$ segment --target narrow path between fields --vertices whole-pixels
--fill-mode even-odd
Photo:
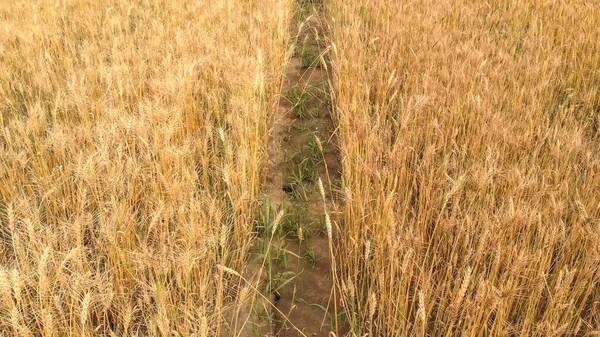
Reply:
[[[277,300],[273,316],[274,336],[329,336],[330,330],[341,332],[342,328],[336,313],[341,311],[334,292],[331,244],[336,239],[335,220],[339,207],[333,194],[340,176],[341,167],[334,138],[334,125],[331,118],[330,85],[325,59],[326,51],[325,31],[320,8],[305,5],[299,22],[297,42],[283,84],[279,110],[273,121],[273,128],[269,145],[269,163],[266,172],[267,178],[263,190],[273,208],[273,213],[284,212],[278,224],[279,230],[271,251],[271,266],[277,271],[270,273],[271,288]],[[332,219],[329,223],[331,242],[325,212]],[[319,189],[319,178],[322,182],[323,190]]]

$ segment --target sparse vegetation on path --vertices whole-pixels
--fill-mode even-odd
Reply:
[[[280,214],[280,221],[268,222],[271,229],[275,222],[276,232],[266,231],[264,237],[273,239],[270,246],[263,246],[260,252],[270,251],[268,284],[275,300],[272,320],[274,324],[272,332],[275,336],[329,336],[330,331],[342,335],[344,327],[341,308],[335,280],[334,241],[335,214],[339,208],[339,201],[334,198],[333,182],[339,177],[340,166],[333,132],[335,128],[331,119],[330,85],[326,55],[328,51],[321,4],[314,2],[298,2],[296,12],[296,24],[292,31],[296,42],[283,83],[279,112],[274,119],[269,152],[269,162],[265,171],[266,181],[263,187],[267,206],[272,208],[272,215]]]

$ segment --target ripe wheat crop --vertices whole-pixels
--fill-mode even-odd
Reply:
[[[591,336],[600,333],[600,5],[590,1],[429,1],[350,1],[330,0],[329,7],[336,118],[343,171],[345,204],[340,245],[340,285],[353,336]]]
[[[232,302],[231,281],[218,265],[242,272],[250,243],[269,120],[276,106],[288,46],[292,1],[269,0],[257,1],[90,1],[18,1],[0,1],[0,335],[29,336],[153,335],[174,336],[214,336],[222,330],[221,312]]]

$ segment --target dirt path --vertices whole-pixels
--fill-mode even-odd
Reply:
[[[340,176],[341,167],[335,143],[329,92],[330,85],[323,56],[327,51],[318,10],[313,10],[311,16],[304,19],[300,29],[294,55],[291,59],[282,89],[279,111],[274,121],[271,141],[269,145],[269,160],[266,183],[262,189],[276,213],[282,210],[284,215],[279,224],[280,232],[275,240],[271,261],[277,271],[271,274],[272,290],[277,300],[274,312],[274,336],[328,336],[330,331],[336,331],[336,308],[340,312],[339,305],[335,305],[330,246],[325,217],[325,208],[331,218],[335,219],[339,207],[332,197],[332,188]],[[325,203],[318,186],[319,177],[323,183],[325,194]],[[335,229],[332,235],[335,241]]]
[[[329,336],[330,331],[337,332],[337,336],[343,336],[346,331],[342,319],[336,314],[342,310],[334,287],[335,267],[331,263],[337,235],[336,226],[340,206],[334,192],[339,184],[341,166],[335,140],[329,91],[331,84],[327,73],[325,31],[319,8],[307,7],[308,1],[298,1],[305,5],[298,21],[296,45],[283,82],[279,108],[272,122],[268,152],[268,161],[263,173],[264,179],[262,190],[264,205],[256,225],[258,234],[251,252],[253,257],[248,263],[240,282],[231,287],[237,291],[239,304],[229,306],[223,315],[225,323],[221,332],[222,336],[250,337],[263,336],[289,337],[300,336]],[[326,222],[326,213],[330,220]]]

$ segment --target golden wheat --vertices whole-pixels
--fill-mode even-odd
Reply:
[[[269,121],[275,109],[288,49],[292,2],[275,0],[249,1],[65,1],[18,1],[0,1],[0,271],[0,330],[2,334],[55,336],[76,335],[189,335],[212,336],[221,333],[222,308],[237,302],[227,300],[231,284],[218,268],[219,264],[242,274],[250,244]]]
[[[600,333],[600,150],[600,7],[597,3],[572,1],[441,1],[423,0],[401,1],[353,1],[329,0],[328,5],[332,46],[335,104],[346,200],[341,235],[340,267],[345,306],[353,336],[531,336],[592,335]]]

